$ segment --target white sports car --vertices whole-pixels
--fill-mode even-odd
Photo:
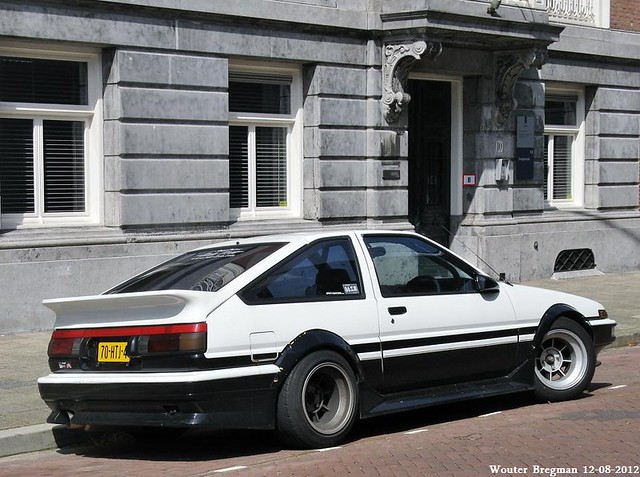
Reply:
[[[263,237],[226,242],[188,252],[136,276],[99,296],[48,300],[43,303],[57,314],[48,352],[51,374],[38,380],[41,396],[52,410],[47,422],[72,425],[188,428],[194,426],[217,428],[276,429],[285,442],[300,447],[333,447],[345,437],[357,419],[449,402],[527,390],[548,401],[570,399],[582,393],[593,378],[598,351],[614,341],[614,322],[599,303],[573,295],[498,282],[453,253],[420,235],[404,232],[374,231],[336,231]]]

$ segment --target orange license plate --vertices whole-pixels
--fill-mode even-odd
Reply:
[[[125,354],[127,343],[125,342],[100,342],[98,345],[98,361],[102,363],[128,363],[131,359]]]

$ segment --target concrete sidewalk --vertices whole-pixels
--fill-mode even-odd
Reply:
[[[47,348],[50,335],[50,330],[45,332],[28,332],[10,335],[0,336],[0,457],[28,451],[41,450],[63,446],[82,436],[79,432],[70,431],[60,426],[53,426],[45,424],[49,411],[45,404],[40,399],[36,382],[38,378],[49,373],[47,362]],[[556,280],[548,279],[525,283],[530,285],[572,293],[594,299],[602,303],[609,312],[609,316],[619,322],[616,330],[617,340],[614,346],[626,346],[640,344],[640,271]]]

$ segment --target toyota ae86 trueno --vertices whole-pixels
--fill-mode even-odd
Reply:
[[[46,300],[44,304],[55,312],[56,320],[48,351],[51,374],[38,380],[41,396],[52,410],[47,422],[77,426],[211,428],[276,429],[285,443],[302,447],[329,447],[343,440],[356,420],[443,403],[529,390],[545,401],[567,400],[582,394],[593,377],[598,352],[614,341],[614,322],[599,303],[577,296],[496,281],[450,251],[415,233],[380,231],[338,231],[263,237],[226,242],[188,252],[134,277],[99,296]]]

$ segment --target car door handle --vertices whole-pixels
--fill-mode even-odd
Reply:
[[[400,306],[396,307],[389,307],[388,310],[389,314],[392,315],[401,315],[406,313],[407,312],[407,308],[403,306]]]

